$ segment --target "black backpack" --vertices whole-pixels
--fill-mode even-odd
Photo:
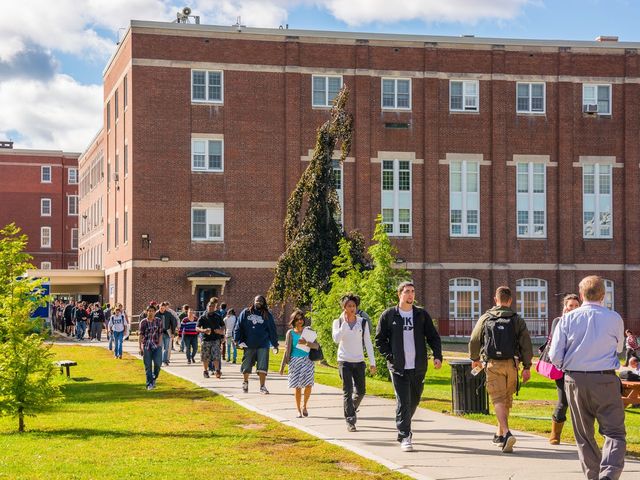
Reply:
[[[515,314],[509,317],[499,317],[491,315],[484,323],[484,352],[487,358],[498,360],[512,359],[519,354],[517,346],[518,342],[515,323],[517,317]]]

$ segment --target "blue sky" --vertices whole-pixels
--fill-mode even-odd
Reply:
[[[171,21],[179,9],[188,4],[205,24],[232,25],[239,14],[246,26],[273,27],[288,23],[290,28],[458,36],[466,33],[484,37],[591,40],[600,35],[618,35],[621,41],[640,42],[640,0],[261,0],[112,0],[100,2],[93,0],[23,0],[19,16],[0,16],[0,139],[12,138],[18,148],[47,148],[75,151],[82,151],[100,127],[102,103],[102,72],[108,59],[115,49],[118,30],[127,26],[130,19]]]

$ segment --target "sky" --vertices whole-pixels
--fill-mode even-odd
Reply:
[[[85,150],[102,124],[102,72],[131,20],[171,21],[184,6],[191,7],[194,15],[200,15],[202,24],[233,25],[239,18],[246,27],[278,27],[283,24],[298,29],[439,35],[570,40],[593,40],[600,35],[617,35],[621,41],[640,42],[640,0],[263,0],[23,0],[18,3],[8,0],[0,0],[0,77],[0,140],[14,140],[14,148],[50,149],[76,153]]]

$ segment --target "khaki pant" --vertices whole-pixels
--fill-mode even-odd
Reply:
[[[512,408],[513,397],[517,388],[517,384],[518,372],[513,358],[507,360],[488,360],[486,368],[487,380],[487,391],[493,404],[504,404],[508,408]]]

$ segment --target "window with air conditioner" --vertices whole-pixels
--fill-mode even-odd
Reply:
[[[450,111],[455,112],[479,112],[479,81],[475,80],[450,80]]]
[[[612,93],[612,88],[611,84],[583,84],[583,111],[586,113],[596,113],[599,115],[611,115]]]

